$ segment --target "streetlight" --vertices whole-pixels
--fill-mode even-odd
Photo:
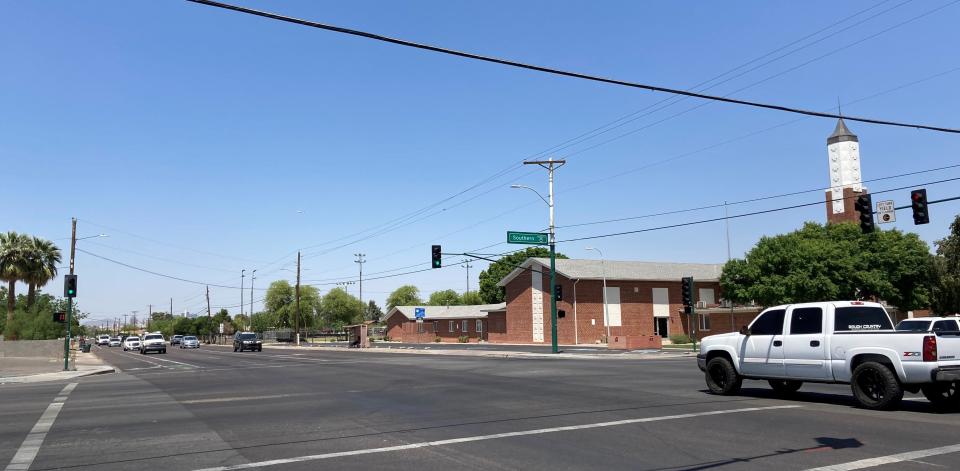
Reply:
[[[525,161],[524,165],[538,165],[548,170],[548,199],[543,197],[539,192],[532,188],[524,185],[511,184],[511,188],[523,188],[531,190],[535,193],[548,205],[549,211],[549,237],[550,259],[550,288],[551,310],[551,341],[553,353],[559,353],[558,342],[556,294],[556,268],[555,270],[556,253],[555,249],[556,243],[554,217],[554,170],[565,164],[565,160],[555,160],[551,159],[543,161]]]
[[[250,299],[250,306],[249,315],[252,316],[254,311],[254,285],[256,269],[253,269],[251,276],[251,283],[250,288],[251,292]]]
[[[241,301],[240,305],[241,313],[239,314],[243,315],[244,303],[244,287],[245,269],[241,269],[241,288],[240,286]]]
[[[604,257],[600,249],[592,247],[586,247],[585,250],[599,252],[601,259],[601,267],[603,282],[603,296],[604,314],[606,329],[607,343],[609,346],[609,341],[611,333],[610,328],[609,316],[608,312],[607,291],[604,260]]]
[[[77,241],[94,238],[109,237],[109,235],[107,234],[97,234],[99,235],[88,236],[76,239]]]

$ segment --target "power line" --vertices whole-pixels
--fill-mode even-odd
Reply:
[[[713,218],[667,225],[628,231],[580,237],[557,241],[557,243],[565,243],[634,234],[688,226],[765,214],[793,209],[825,204],[824,201],[813,202],[744,213],[728,216]],[[872,192],[869,194],[879,194],[930,185],[960,180],[960,176],[936,181]],[[841,200],[844,198],[837,198],[832,201],[837,201]]]
[[[186,279],[153,271],[125,263],[87,251],[87,250],[77,248],[76,250],[97,258],[135,270],[162,277],[193,284],[203,285],[231,289],[241,289],[241,287],[216,284]]]
[[[277,14],[209,0],[187,0],[193,2],[272,19],[375,40],[475,60],[557,75],[651,91],[698,98],[713,101],[816,117],[839,119],[843,118],[850,121],[889,126],[921,129],[939,132],[960,134],[960,129],[912,123],[901,122],[821,112],[786,106],[712,95],[678,89],[603,77],[582,73],[535,65],[499,58],[471,53],[389,37],[381,35]],[[933,11],[952,5],[958,0]]]
[[[819,191],[829,190],[832,187],[821,187],[811,189],[751,198],[743,200],[731,202],[701,206],[677,210],[633,216],[555,226],[558,228],[565,228],[586,226],[648,218],[652,217],[676,214],[717,208],[725,206],[731,206],[797,195]],[[864,183],[881,181],[899,178],[960,167],[960,163],[941,167],[870,179],[861,181]]]

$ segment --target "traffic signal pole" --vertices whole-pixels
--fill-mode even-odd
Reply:
[[[549,237],[550,259],[550,285],[551,313],[551,345],[553,353],[559,353],[558,342],[558,337],[556,291],[556,271],[555,267],[556,255],[555,247],[556,241],[554,215],[554,170],[565,164],[565,160],[555,160],[551,159],[544,161],[525,161],[524,164],[539,165],[548,170],[548,199],[547,203],[549,208]]]
[[[64,342],[64,371],[69,371],[69,359],[71,334],[72,312],[72,296],[68,296],[67,299],[66,324],[66,334]],[[74,274],[75,251],[76,237],[76,226],[77,222],[76,218],[72,218],[72,229],[70,253],[69,270],[70,275]]]

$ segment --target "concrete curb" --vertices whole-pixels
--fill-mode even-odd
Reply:
[[[88,369],[73,371],[66,371],[28,375],[7,377],[0,377],[0,384],[20,384],[64,380],[68,380],[80,377],[112,373],[116,372],[115,368],[111,366],[101,366]]]
[[[478,351],[445,349],[429,350],[397,347],[399,348],[390,347],[380,348],[376,347],[364,349],[350,349],[343,347],[315,346],[304,347],[264,344],[264,349],[281,350],[316,351],[354,353],[381,353],[452,356],[499,358],[544,359],[622,360],[649,360],[683,358],[690,358],[696,356],[691,352],[684,352],[632,353],[626,352],[617,354],[561,353],[556,354],[513,351]],[[230,347],[221,345],[218,347]]]

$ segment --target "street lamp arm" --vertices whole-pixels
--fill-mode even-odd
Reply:
[[[543,202],[549,206],[550,206],[550,204],[548,200],[541,195],[538,191],[531,187],[525,185],[513,184],[512,183],[511,188],[523,189],[527,189],[534,192]]]

